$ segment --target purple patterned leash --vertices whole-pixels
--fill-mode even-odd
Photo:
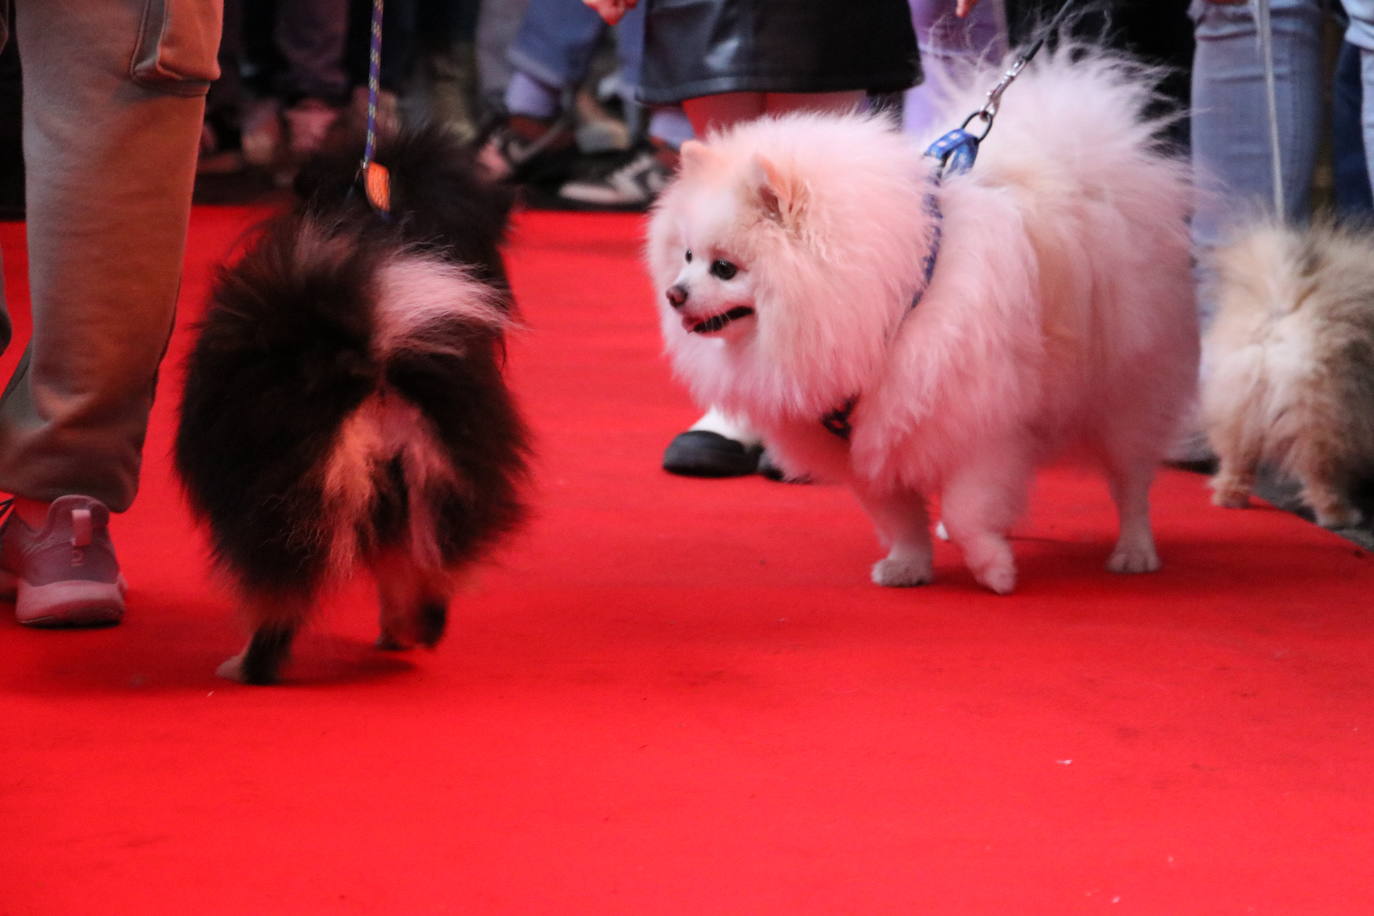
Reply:
[[[376,211],[385,216],[390,213],[390,188],[389,175],[385,167],[373,161],[376,147],[377,121],[377,111],[380,89],[380,69],[382,40],[383,0],[373,0],[370,34],[367,117],[365,144],[359,171],[367,199]]]

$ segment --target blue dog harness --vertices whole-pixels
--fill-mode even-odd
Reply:
[[[924,155],[939,161],[932,179],[933,187],[926,192],[923,203],[924,212],[932,218],[933,228],[931,244],[922,260],[923,282],[913,296],[907,315],[917,307],[932,278],[942,239],[942,214],[936,194],[945,173],[960,174],[968,171],[974,164],[982,137],[967,131],[966,126],[947,132],[928,147]],[[852,433],[850,417],[859,397],[855,396],[846,400],[842,406],[824,415],[820,421],[826,430],[847,441]]]

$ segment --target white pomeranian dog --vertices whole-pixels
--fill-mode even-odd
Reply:
[[[1211,483],[1216,504],[1236,508],[1246,506],[1259,464],[1268,463],[1299,480],[1302,500],[1313,509],[1318,523],[1331,529],[1360,525],[1363,515],[1349,500],[1353,484],[1374,466],[1374,237],[1368,229],[1341,229],[1324,220],[1302,230],[1264,220],[1236,236],[1211,256],[1218,312],[1203,342],[1209,368],[1202,392],[1202,419],[1220,466]]]
[[[1007,532],[1024,510],[1035,467],[1078,445],[1104,466],[1119,515],[1119,538],[1106,566],[1126,574],[1159,569],[1147,504],[1154,473],[1195,390],[1199,346],[1187,226],[1192,190],[1187,168],[1160,145],[1161,122],[1147,114],[1156,82],[1151,70],[1102,50],[1062,48],[1044,53],[1014,83],[972,170],[936,181],[936,161],[922,154],[927,144],[894,132],[877,116],[794,115],[746,123],[683,147],[680,176],[661,196],[651,219],[647,257],[658,291],[662,330],[673,366],[699,402],[749,417],[786,473],[845,481],[853,487],[890,552],[871,571],[880,586],[914,586],[933,578],[928,503],[937,498],[945,525],[977,580],[998,594],[1013,591],[1017,574]],[[980,104],[1002,69],[989,65],[949,101],[943,121],[955,126]],[[922,259],[936,258],[928,286]]]

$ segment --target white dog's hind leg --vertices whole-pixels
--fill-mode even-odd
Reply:
[[[956,471],[946,485],[941,503],[944,524],[952,540],[960,547],[967,565],[978,582],[998,594],[1007,594],[1014,590],[1016,581],[1016,563],[1006,534],[1024,509],[1032,471],[1031,462],[1012,445],[988,444],[981,455]]]
[[[927,507],[921,495],[908,490],[900,490],[879,496],[856,485],[856,493],[876,528],[880,541],[889,548],[889,554],[873,566],[871,575],[873,583],[887,587],[908,587],[929,583],[933,578],[932,555]]]
[[[1105,567],[1111,572],[1128,574],[1158,571],[1161,565],[1155,546],[1149,515],[1149,491],[1155,474],[1153,456],[1109,459],[1108,470],[1111,493],[1117,508],[1119,523],[1118,541]]]

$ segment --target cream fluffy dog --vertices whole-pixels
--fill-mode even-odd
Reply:
[[[1348,497],[1357,477],[1374,466],[1374,265],[1374,238],[1368,230],[1339,229],[1323,221],[1304,231],[1264,221],[1239,235],[1213,256],[1218,312],[1205,340],[1209,370],[1202,397],[1204,427],[1219,459],[1219,469],[1212,482],[1216,504],[1229,507],[1246,506],[1259,463],[1270,462],[1302,483],[1302,500],[1314,510],[1318,523],[1331,529],[1359,525],[1363,517]]]
[[[1195,388],[1198,342],[1186,223],[1192,191],[1186,169],[1157,145],[1159,123],[1146,115],[1154,81],[1149,70],[1101,51],[1063,50],[1043,54],[1015,83],[973,170],[934,182],[935,161],[922,155],[926,144],[892,132],[880,117],[797,115],[748,123],[684,147],[681,175],[662,195],[651,220],[647,258],[657,287],[667,353],[698,401],[749,417],[788,473],[847,481],[854,488],[890,552],[871,572],[881,586],[913,586],[933,577],[927,502],[938,497],[945,526],[980,584],[1002,594],[1015,588],[1016,571],[1007,531],[1023,511],[1035,467],[1073,446],[1084,446],[1106,469],[1121,528],[1107,568],[1120,573],[1158,569],[1147,500],[1155,469]],[[949,103],[945,123],[958,124],[1001,71],[990,66]],[[846,438],[829,431],[821,418],[852,403]],[[924,289],[922,262],[939,243],[930,287]],[[942,217],[929,213],[927,194],[933,194]]]

